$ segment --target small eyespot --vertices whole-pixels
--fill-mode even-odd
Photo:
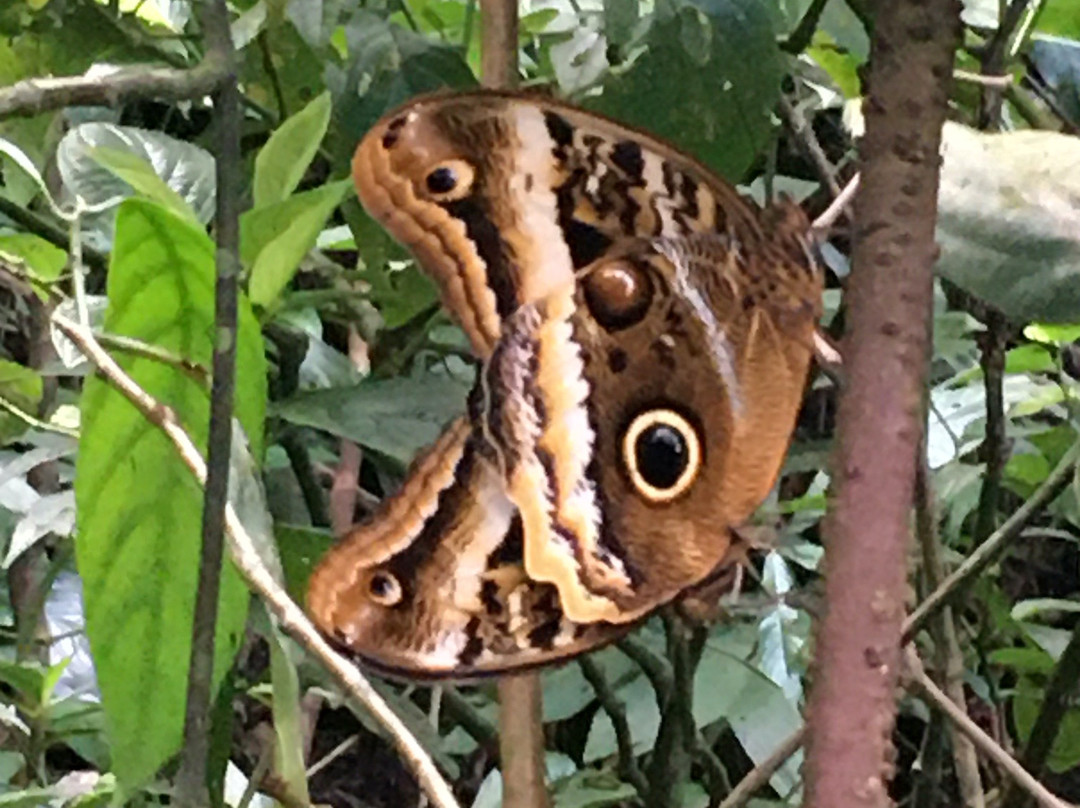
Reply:
[[[396,605],[402,598],[402,591],[400,583],[394,575],[384,571],[377,571],[371,575],[368,584],[369,595],[376,603],[387,607]]]
[[[653,284],[645,269],[624,259],[619,259],[603,264],[588,272],[581,280],[585,301],[589,311],[597,322],[608,331],[617,331],[636,324],[645,316],[653,297]]]
[[[701,444],[697,432],[687,419],[672,410],[658,409],[646,411],[633,419],[623,438],[623,460],[632,481],[640,494],[652,502],[667,503],[686,491],[696,478],[701,466]]]
[[[424,181],[427,192],[438,201],[451,201],[459,199],[467,195],[471,190],[474,178],[474,172],[471,166],[463,160],[448,160],[438,165],[428,172]]]

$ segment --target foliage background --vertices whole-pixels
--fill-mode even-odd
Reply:
[[[49,311],[74,309],[71,249],[86,261],[90,313],[102,329],[208,366],[212,333],[213,244],[206,234],[215,194],[207,104],[146,99],[114,109],[73,107],[58,113],[0,119],[5,156],[0,157],[0,527],[7,543],[0,800],[11,803],[98,801],[162,802],[170,787],[182,723],[201,494],[163,439],[48,331]],[[361,448],[355,519],[398,481],[408,461],[462,406],[473,373],[461,334],[437,307],[432,287],[356,204],[347,175],[356,140],[385,110],[421,91],[476,84],[480,30],[475,2],[351,2],[234,2],[233,38],[242,60],[246,204],[240,230],[244,274],[236,411],[267,489],[276,543],[291,591],[299,594],[311,564],[326,545],[345,459]],[[947,129],[938,236],[942,247],[927,446],[944,559],[955,564],[1037,489],[1076,440],[1080,163],[1080,2],[1009,3],[1023,12],[1015,20],[993,1],[964,3],[965,41],[957,67],[977,75],[1000,46],[1008,88],[957,80]],[[542,676],[549,773],[560,808],[633,802],[644,778],[673,806],[714,802],[801,725],[822,552],[817,526],[824,510],[835,389],[822,378],[810,389],[783,483],[760,517],[776,531],[775,549],[759,560],[759,584],[731,608],[734,616],[708,630],[657,617],[626,643]],[[654,3],[552,0],[521,4],[521,79],[671,139],[756,197],[789,192],[814,213],[852,176],[870,15],[861,1],[658,0]],[[230,567],[222,591],[217,650],[216,772],[231,805],[254,771],[256,785],[283,800],[390,806],[414,800],[415,787],[369,717],[339,705],[328,678],[274,631]],[[1002,563],[979,580],[955,616],[968,712],[1008,748],[1026,743],[1049,676],[1072,638],[1079,598],[1080,484],[1074,482],[1028,526]],[[0,8],[0,84],[132,64],[193,65],[204,46],[188,1],[37,0]],[[379,685],[455,784],[463,804],[499,805],[493,742],[496,708],[491,687],[431,690]],[[957,805],[955,772],[941,724],[924,702],[910,696],[901,704],[895,795],[922,805]],[[206,378],[122,349],[124,368],[174,409],[198,440],[207,414]],[[1070,707],[1049,759],[1052,785],[1079,799],[1080,714]],[[830,274],[825,328],[840,333],[850,234],[842,224],[822,248]],[[757,805],[799,804],[799,755],[774,772]],[[688,707],[698,736],[684,740],[684,763],[665,741],[664,718]],[[73,230],[46,205],[46,193],[64,202],[95,206]],[[912,556],[913,586],[925,594],[922,560]],[[299,756],[315,769],[306,780],[287,764]],[[940,639],[926,634],[919,642],[931,660]],[[993,138],[974,129],[1017,130]]]

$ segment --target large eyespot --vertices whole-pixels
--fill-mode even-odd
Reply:
[[[646,270],[626,260],[619,259],[603,264],[588,272],[581,281],[586,304],[591,314],[602,327],[609,331],[616,331],[634,325],[643,318],[653,298],[653,285]]]
[[[424,184],[428,195],[438,201],[453,201],[462,198],[470,193],[475,177],[474,169],[465,161],[458,159],[452,159],[441,162],[428,171],[424,179]]]
[[[640,494],[655,503],[666,503],[684,493],[695,480],[701,466],[701,444],[697,432],[687,419],[672,410],[656,409],[642,413],[633,419],[623,438],[623,459],[631,479]]]
[[[368,593],[373,601],[380,605],[387,607],[394,606],[402,600],[402,589],[398,578],[387,571],[377,571],[372,573],[368,581]]]

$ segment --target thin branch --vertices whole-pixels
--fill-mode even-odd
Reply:
[[[984,86],[993,87],[1003,90],[1014,82],[1012,74],[998,75],[985,75],[960,69],[956,69],[953,73],[955,79]]]
[[[780,46],[782,50],[795,55],[799,54],[810,44],[828,0],[813,0],[795,28]]]
[[[518,0],[480,0],[482,41],[481,46],[481,81],[485,86],[499,88],[511,88],[517,86],[519,77],[518,58]]]
[[[983,542],[994,530],[998,516],[999,504],[1006,464],[1008,460],[1004,398],[1004,385],[1007,323],[1002,315],[989,310],[985,317],[986,331],[979,335],[980,359],[984,379],[986,422],[985,435],[980,454],[985,461],[985,470],[981,487],[973,533],[973,541],[977,545]]]
[[[802,745],[807,735],[807,727],[803,726],[793,733],[778,746],[768,758],[756,766],[735,786],[725,800],[719,804],[716,808],[741,808],[749,802],[757,791],[767,785],[770,779]]]
[[[208,391],[210,384],[210,371],[200,363],[156,345],[121,335],[95,331],[95,337],[102,345],[117,351],[150,359],[177,369]]]
[[[229,28],[229,13],[225,0],[213,0],[202,5],[201,24],[209,47],[203,62],[221,66],[214,92],[217,182],[215,227],[216,243],[215,321],[208,437],[207,474],[203,506],[198,581],[194,609],[184,728],[184,742],[177,777],[175,799],[178,805],[196,807],[206,803],[215,636],[224,550],[224,514],[227,501],[231,450],[238,312],[237,285],[239,270],[239,212],[242,184],[240,142],[241,117],[235,55]]]
[[[674,671],[668,660],[659,655],[652,652],[643,642],[632,636],[627,636],[616,642],[618,649],[640,667],[656,693],[658,701],[668,699],[675,684]]]
[[[856,174],[833,200],[823,213],[815,219],[811,226],[811,232],[818,237],[832,227],[842,213],[851,213],[847,210],[850,205],[859,186],[860,176]]]
[[[141,66],[121,69],[106,75],[97,74],[67,77],[25,79],[0,91],[0,119],[8,117],[28,117],[70,106],[96,106],[117,107],[131,100],[149,98],[175,102],[209,95],[219,86],[227,72],[227,67],[221,60],[221,54],[209,50],[202,62],[190,69]]]
[[[1000,20],[998,27],[983,51],[980,65],[982,74],[998,76],[1004,73],[1009,42],[1013,34],[1029,4],[1029,0],[1011,0]],[[1000,126],[1003,91],[1000,87],[983,86],[978,119],[978,128],[997,130]]]
[[[1043,700],[1026,745],[1019,759],[1022,766],[1035,778],[1040,778],[1044,773],[1046,762],[1052,750],[1063,720],[1068,713],[1080,688],[1080,620],[1074,626],[1070,639],[1056,666],[1043,694]],[[1007,808],[1021,808],[1027,801],[1021,793],[1019,783],[1014,781],[1013,787],[1007,792],[1001,804]]]
[[[666,609],[662,615],[667,639],[667,650],[674,675],[674,685],[666,696],[656,693],[661,720],[647,775],[650,790],[645,800],[646,804],[658,808],[677,805],[680,786],[689,779],[691,759],[689,753],[696,731],[692,715],[694,662],[691,658],[685,626]]]
[[[238,570],[255,593],[261,597],[280,622],[282,629],[320,661],[347,694],[361,704],[386,730],[391,740],[415,774],[421,787],[438,808],[459,808],[453,794],[430,757],[401,720],[371,685],[352,661],[339,654],[318,632],[299,606],[289,597],[262,560],[255,543],[244,527],[231,503],[226,503],[225,520],[230,552]],[[97,342],[92,332],[71,319],[54,312],[52,321],[84,354],[119,392],[174,444],[182,461],[201,484],[205,484],[207,465],[198,449],[179,423],[174,412],[140,388]]]
[[[782,93],[777,101],[781,114],[817,173],[820,181],[825,184],[833,198],[839,197],[841,190],[836,178],[836,171],[829,161],[812,128],[803,115]]]
[[[0,395],[0,408],[6,411],[31,427],[42,431],[54,433],[78,439],[79,435],[78,430],[44,421],[32,415]]]
[[[930,471],[925,459],[925,447],[917,471],[915,524],[916,532],[922,552],[925,579],[930,589],[938,587],[944,577],[944,569],[936,510],[930,482]],[[945,606],[931,624],[944,691],[960,711],[966,713],[966,702],[964,688],[964,662],[951,607]],[[955,770],[963,804],[969,808],[984,808],[985,801],[976,754],[973,745],[956,728],[954,724],[949,724]],[[937,783],[931,783],[927,791],[932,794],[937,790]],[[940,767],[931,775],[940,777]]]
[[[955,705],[937,686],[925,672],[914,648],[909,647],[904,654],[905,675],[909,678],[909,685],[918,691],[931,702],[932,706],[946,715],[972,742],[981,753],[1000,767],[1015,783],[1026,791],[1045,808],[1076,808],[1054,795],[1033,777],[996,742]]]
[[[498,681],[500,767],[503,779],[503,804],[509,808],[544,808],[548,803],[545,781],[544,748],[542,717],[542,694],[539,676],[534,672],[500,677]]]
[[[1011,542],[1017,538],[1036,513],[1052,501],[1067,487],[1076,471],[1076,466],[1080,456],[1080,439],[1068,451],[1039,487],[1012,515],[1003,525],[981,545],[928,596],[919,605],[904,622],[903,641],[908,643],[925,625],[930,616],[946,603],[952,601],[970,581],[988,567]]]
[[[637,764],[633,749],[633,740],[626,714],[625,707],[612,690],[599,663],[591,656],[585,655],[577,660],[584,677],[596,694],[602,708],[611,721],[615,734],[618,753],[618,772],[621,779],[631,784],[643,798],[648,794],[649,784]]]
[[[305,442],[295,428],[289,427],[283,431],[278,440],[287,455],[295,478],[300,488],[312,525],[316,527],[330,527],[330,518],[325,495],[319,483]]]

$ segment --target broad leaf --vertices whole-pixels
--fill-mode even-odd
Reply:
[[[190,206],[199,222],[207,224],[213,216],[216,186],[214,158],[202,148],[158,132],[132,127],[103,123],[86,123],[73,128],[62,139],[57,149],[57,163],[66,196],[77,196],[89,204],[96,205],[133,195],[133,186],[102,165],[93,154],[98,148],[105,147],[126,152],[149,162],[156,174]],[[87,240],[96,247],[106,252],[112,244],[115,210],[110,209],[87,217],[84,223]]]
[[[288,199],[250,211],[242,218],[242,254],[249,256],[254,255],[249,282],[249,294],[254,305],[266,307],[274,303],[295,273],[302,259],[314,245],[329,216],[350,190],[352,186],[350,181],[343,180],[292,196]]]
[[[1080,322],[1080,212],[1074,202],[1080,192],[1080,139],[1055,132],[1029,131],[987,135],[950,122],[943,129],[943,154],[937,234],[942,250],[937,272],[962,288],[993,305],[1019,323],[1035,320],[1050,322]]]
[[[328,125],[331,111],[329,93],[324,92],[302,110],[289,118],[273,133],[256,158],[252,193],[255,208],[282,201],[296,189],[309,164],[317,152]]]
[[[181,736],[199,551],[202,491],[167,439],[101,377],[88,376],[82,399],[82,431],[76,482],[78,515],[77,562],[85,587],[87,629],[97,668],[116,774],[125,788],[148,780],[177,749]],[[117,215],[117,237],[108,279],[106,330],[151,343],[209,367],[212,352],[213,318],[214,247],[204,232],[150,202],[129,199]],[[146,391],[171,408],[200,447],[205,444],[208,409],[208,390],[177,369],[149,359],[120,353],[116,359]],[[246,302],[241,301],[238,340],[236,412],[253,446],[253,455],[261,458],[265,395],[265,361],[259,328]],[[236,570],[228,562],[223,572],[215,648],[214,682],[216,687],[237,649],[247,613],[248,593]]]

